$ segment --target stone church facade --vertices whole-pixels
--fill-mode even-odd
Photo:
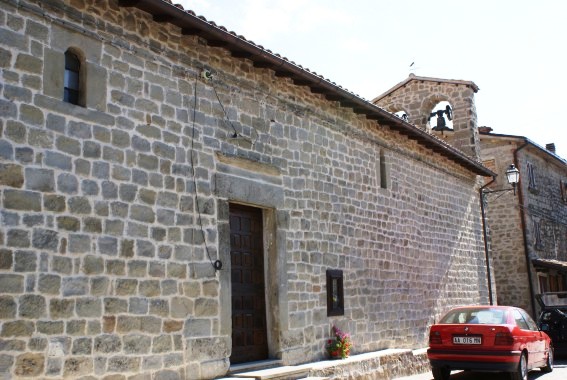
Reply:
[[[310,71],[204,19],[162,0],[0,0],[0,212],[0,372],[6,378],[195,378],[208,379],[224,375],[232,364],[272,358],[285,365],[321,360],[333,324],[352,334],[355,353],[426,346],[428,326],[450,306],[487,301],[488,294],[478,195],[479,178],[494,175],[474,158],[474,86],[456,87],[471,114],[455,110],[455,122],[464,123],[458,150],[428,131],[404,121]]]

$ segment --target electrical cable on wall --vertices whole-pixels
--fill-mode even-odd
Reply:
[[[226,121],[230,126],[234,132],[231,137],[235,139],[237,138],[241,138],[251,143],[252,148],[255,144],[259,137],[259,135],[255,128],[252,127],[252,129],[256,135],[256,138],[253,142],[251,138],[245,137],[238,133],[234,125],[231,121],[222,102],[214,85],[213,80],[213,75],[207,70],[203,70],[201,75],[204,80],[210,83],[216,98],[223,112]]]
[[[194,84],[194,91],[193,95],[194,97],[193,110],[192,133],[191,138],[190,155],[190,159],[192,175],[194,187],[194,191],[195,207],[197,211],[198,217],[198,221],[204,244],[206,253],[209,260],[215,271],[222,270],[222,262],[219,260],[213,261],[210,254],[207,243],[204,228],[203,226],[201,212],[198,201],[198,194],[196,178],[194,156],[194,148],[196,115],[197,99],[197,94],[198,76],[196,74]]]

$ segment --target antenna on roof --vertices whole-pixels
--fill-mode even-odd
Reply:
[[[415,65],[415,61],[414,61],[409,65],[409,69],[410,73],[415,73],[415,71],[419,68]]]

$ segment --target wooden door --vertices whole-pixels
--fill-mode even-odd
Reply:
[[[264,273],[263,244],[262,210],[238,205],[230,205],[231,254],[232,311],[232,354],[230,358],[231,363],[240,363],[268,359]]]

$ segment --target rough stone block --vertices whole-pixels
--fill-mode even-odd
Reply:
[[[73,357],[65,360],[63,372],[65,377],[74,378],[78,378],[85,375],[91,374],[93,371],[93,359],[90,357]]]
[[[46,368],[45,373],[46,371],[46,375],[51,376],[57,376],[61,374],[63,366],[63,362],[61,358],[54,358],[48,357]]]
[[[33,149],[26,147],[17,147],[15,150],[15,159],[20,162],[24,164],[29,164],[33,162],[34,157],[34,153]],[[22,187],[20,186],[13,186],[16,187]],[[14,178],[18,178],[17,176]],[[22,177],[23,179],[23,174]]]
[[[145,206],[137,205],[132,205],[131,208],[130,213],[130,217],[133,219],[141,222],[152,223],[155,221],[155,215],[154,210],[150,208]]]
[[[104,269],[104,261],[101,257],[92,255],[87,255],[83,260],[83,272],[88,275],[96,274],[100,274],[103,273]]]
[[[150,301],[145,298],[140,298],[134,297],[130,299],[128,312],[131,314],[144,315],[148,313],[149,306],[149,302]]]
[[[153,243],[149,241],[143,240],[137,240],[136,243],[136,252],[138,256],[143,257],[154,257],[155,255],[155,247]]]
[[[21,251],[15,251],[15,259],[14,272],[35,272],[37,268],[37,255],[35,252]]]
[[[75,309],[76,315],[80,317],[91,318],[98,318],[102,316],[102,300],[99,298],[79,298],[76,300]]]
[[[85,253],[91,251],[91,239],[89,235],[75,234],[69,235],[69,251],[73,253]]]
[[[46,301],[43,296],[30,294],[27,294],[20,297],[19,302],[19,317],[24,318],[36,319],[41,318],[47,315]]]
[[[161,322],[161,318],[159,318],[151,316],[143,316],[141,317],[140,318],[140,331],[141,331],[148,334],[157,334],[161,333],[161,327],[162,323]]]
[[[116,353],[121,351],[122,347],[122,343],[120,337],[116,335],[108,334],[104,334],[106,335],[97,336],[94,341],[94,351],[102,353]]]
[[[33,229],[32,241],[34,248],[45,250],[53,251],[57,251],[58,245],[59,243],[58,232],[53,230],[39,229]]]
[[[106,273],[109,275],[124,276],[126,273],[126,265],[124,261],[120,260],[106,260]]]
[[[0,273],[0,289],[2,289],[2,293],[22,293],[24,289],[24,276],[20,275],[5,273]]]
[[[71,274],[73,265],[72,263],[72,259],[68,257],[56,256],[55,255],[52,259],[52,270],[57,273],[66,274]]]
[[[57,187],[58,191],[63,193],[70,194],[76,194],[79,188],[79,184],[77,179],[73,174],[63,173],[58,176],[57,181]]]
[[[100,320],[89,320],[87,324],[87,335],[98,335],[102,333],[102,324]]]
[[[72,197],[68,199],[68,206],[71,213],[76,214],[89,214],[92,212],[92,208],[90,203],[87,197],[75,196],[77,197]]]
[[[116,285],[115,294],[118,295],[122,296],[127,295],[132,295],[136,293],[137,289],[138,281],[134,279],[120,279],[116,280]]]
[[[8,247],[14,247],[25,248],[30,246],[30,235],[27,230],[17,229],[8,230],[7,237],[6,235],[7,240],[6,242]]]
[[[43,200],[43,204],[46,211],[61,212],[65,211],[66,207],[66,201],[64,196],[57,195],[51,194],[45,194]]]
[[[148,265],[146,261],[137,260],[133,260],[128,262],[127,267],[128,265],[128,272],[129,276],[134,277],[146,277],[147,275],[147,269]]]
[[[187,265],[185,264],[179,264],[171,262],[167,264],[167,276],[171,278],[185,279],[187,276]]]
[[[51,299],[49,305],[50,317],[53,319],[62,319],[69,318],[73,316],[74,306],[74,300],[68,299]]]
[[[98,245],[99,251],[100,253],[105,255],[116,256],[118,253],[118,241],[116,238],[112,237],[103,236],[98,239]]]
[[[13,258],[13,254],[12,250],[6,249],[0,249],[0,269],[10,269],[12,268]]]
[[[116,317],[114,316],[104,316],[103,319],[102,332],[106,334],[110,334],[114,332],[115,331],[116,323]]]
[[[60,153],[52,151],[48,151],[45,153],[45,157],[44,161],[46,166],[52,167],[67,171],[72,171],[72,160],[70,157]]]
[[[72,232],[80,231],[80,221],[78,218],[71,216],[58,216],[56,220],[57,220],[57,227],[64,230],[69,231],[74,231]]]
[[[219,306],[218,302],[214,299],[210,298],[197,298],[194,305],[195,309],[195,316],[199,317],[203,317],[207,316],[211,317],[219,315]]]
[[[16,317],[17,307],[16,303],[13,297],[9,296],[2,295],[1,297],[0,295],[0,319],[13,319]]]
[[[6,209],[12,209],[26,211],[41,211],[41,198],[40,193],[29,191],[14,190],[6,189],[4,191],[4,195],[3,204]]]
[[[63,279],[63,296],[78,296],[87,295],[89,286],[88,282],[88,278],[82,277],[67,277]]]
[[[171,335],[161,335],[153,338],[152,352],[155,353],[162,353],[169,352],[173,349],[172,339]]]
[[[81,184],[81,191],[86,195],[98,195],[100,190],[97,182],[92,180],[83,180]]]
[[[1,331],[0,336],[5,337],[31,337],[35,330],[35,325],[32,321],[20,320],[15,321],[8,321],[3,323]]]
[[[171,307],[170,312],[172,318],[186,318],[190,315],[193,315],[193,311],[194,303],[192,299],[187,297],[173,297],[171,300]]]
[[[64,330],[64,321],[41,321],[41,320],[36,322],[36,326],[37,332],[41,334],[52,335],[59,335],[63,334]]]
[[[0,158],[8,160],[12,160],[14,156],[14,148],[11,143],[5,140],[0,139]],[[17,115],[17,111],[15,111],[18,108],[11,102],[5,101],[0,98],[0,113],[7,115],[12,107]]]
[[[144,280],[139,283],[139,294],[146,297],[155,297],[160,295],[160,282],[157,280]]]
[[[38,284],[38,288],[41,293],[49,294],[54,295],[59,294],[61,289],[61,277],[57,275],[47,274],[43,273],[39,275]]]
[[[41,376],[43,372],[45,367],[45,358],[43,354],[35,353],[24,353],[26,354],[19,355],[16,359],[15,368],[14,372],[16,376],[27,377],[36,377]]]
[[[22,188],[24,181],[23,168],[19,165],[13,164],[0,163],[0,185],[12,187],[17,188]]]
[[[91,355],[93,350],[93,343],[92,338],[84,337],[74,339],[71,352],[74,355]]]
[[[103,296],[107,294],[108,294],[110,283],[110,279],[107,277],[97,277],[91,279],[91,294],[94,296]]]
[[[76,336],[82,336],[86,334],[86,321],[82,320],[71,320],[66,323],[66,331],[67,335]]]
[[[123,339],[123,349],[124,353],[129,355],[138,354],[147,354],[150,352],[152,345],[152,339],[148,336],[137,334],[132,334],[130,335],[126,335]]]
[[[141,359],[138,357],[118,356],[114,356],[109,359],[108,364],[108,370],[112,372],[137,372],[139,371]]]
[[[48,341],[46,338],[40,337],[35,337],[31,339],[30,339],[28,343],[28,349],[32,351],[45,351],[47,347]]]
[[[168,317],[169,315],[169,303],[167,300],[161,299],[151,299],[150,302],[150,307],[149,312],[151,315],[155,315],[163,317]]]

